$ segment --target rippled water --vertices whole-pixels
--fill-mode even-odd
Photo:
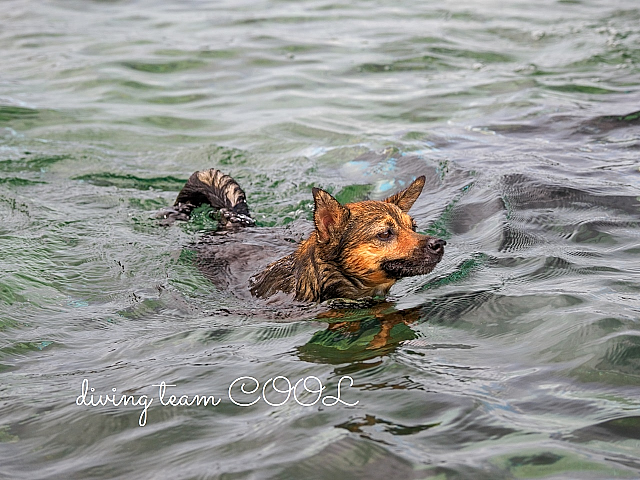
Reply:
[[[104,2],[12,0],[0,6],[0,478],[488,478],[640,478],[640,112],[640,9],[635,0],[485,1],[362,1]],[[161,228],[152,214],[172,202],[191,171],[215,166],[239,179],[260,226],[295,229],[312,215],[311,185],[324,187],[343,201],[384,197],[418,174],[428,175],[427,188],[412,211],[421,229],[447,239],[446,257],[431,275],[400,281],[384,305],[316,315],[311,308],[303,320],[277,319],[214,287],[198,270],[192,245],[214,223],[203,210],[190,223]],[[310,391],[322,381],[324,400],[307,407],[273,390],[268,380],[280,375],[293,383],[307,376]],[[137,405],[80,406],[84,379],[95,395],[133,395]],[[215,396],[216,406],[161,405],[160,382],[170,385],[166,395]],[[266,399],[239,391],[240,376],[266,383]],[[306,393],[300,403],[313,403],[317,395]],[[144,418],[143,395],[152,400]],[[340,383],[342,401],[332,405]],[[244,380],[246,392],[256,387],[252,380]]]

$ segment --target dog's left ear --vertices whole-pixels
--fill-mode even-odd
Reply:
[[[314,187],[312,191],[315,203],[314,220],[319,243],[327,243],[336,231],[341,228],[349,217],[349,210],[343,206],[333,197],[325,191]]]
[[[413,205],[421,193],[423,189],[426,180],[425,176],[420,176],[415,180],[405,189],[385,199],[383,202],[395,204],[405,213],[407,213]]]

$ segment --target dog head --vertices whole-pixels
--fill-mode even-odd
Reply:
[[[314,220],[317,245],[322,254],[322,260],[334,265],[347,281],[358,287],[361,295],[384,295],[398,278],[430,273],[443,256],[446,241],[416,232],[416,222],[407,214],[421,193],[426,179],[422,175],[403,190],[382,201],[370,200],[342,205],[328,193],[318,188],[313,189],[315,204]]]

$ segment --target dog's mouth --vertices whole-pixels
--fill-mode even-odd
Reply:
[[[430,238],[421,248],[415,250],[410,257],[400,259],[388,260],[382,263],[381,267],[387,274],[390,278],[398,279],[411,276],[422,275],[430,273],[441,260],[444,253],[444,247],[447,243],[443,240]]]

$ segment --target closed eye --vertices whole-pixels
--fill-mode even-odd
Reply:
[[[394,232],[390,228],[385,231],[381,232],[377,234],[377,238],[381,240],[388,240],[393,236]]]

